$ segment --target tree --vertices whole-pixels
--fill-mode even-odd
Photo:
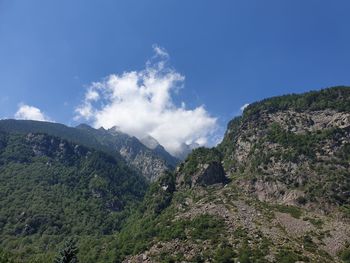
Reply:
[[[54,261],[54,263],[78,263],[77,252],[78,254],[78,249],[76,245],[76,241],[72,238],[71,238],[67,240],[63,248],[59,253],[59,254]]]
[[[0,249],[0,263],[11,263],[15,262],[10,258],[10,255]]]

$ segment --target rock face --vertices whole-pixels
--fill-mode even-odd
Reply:
[[[226,178],[224,170],[221,164],[222,163],[213,162],[211,163],[202,165],[199,167],[199,171],[192,178],[192,185],[195,185],[206,186],[219,183],[223,183],[227,182],[227,178]]]
[[[134,168],[138,171],[151,182],[155,181],[159,176],[167,170],[172,170],[175,168],[171,164],[167,163],[168,162],[152,151],[141,145],[135,137],[126,139],[123,145],[115,145],[117,150],[129,164],[130,166]]]
[[[207,186],[215,184],[222,184],[227,183],[228,180],[226,176],[223,168],[221,164],[222,163],[214,162],[209,162],[211,163],[199,164],[197,168],[197,172],[191,176],[190,181],[190,185],[191,187],[200,186]],[[186,176],[180,174],[177,181],[178,185],[185,185],[186,183]]]
[[[163,173],[168,170],[173,170],[179,160],[172,156],[160,145],[155,145],[154,140],[153,143],[154,149],[149,148],[136,138],[128,135],[115,128],[113,128],[106,130],[102,128],[98,129],[94,129],[87,125],[81,125],[76,128],[81,129],[94,136],[100,144],[113,150],[118,152],[126,161],[130,166],[144,176],[148,180],[152,182],[156,180]]]
[[[62,124],[37,121],[19,120],[0,120],[0,131],[23,134],[34,133],[42,133],[58,137],[74,143],[87,146],[105,152],[112,155],[118,159],[124,158],[132,169],[138,172],[150,181],[156,180],[164,171],[173,169],[178,164],[179,160],[171,155],[160,145],[148,138],[154,144],[148,146],[154,146],[154,148],[148,148],[136,138],[121,132],[114,128],[107,130],[102,128],[95,129],[86,124],[82,124],[76,127],[68,127]]]
[[[213,149],[207,149],[202,147],[194,150],[185,161],[178,168],[176,172],[176,179],[178,187],[186,187],[207,186],[215,184],[224,184],[228,182],[226,175],[221,163],[221,155],[217,150]]]
[[[260,200],[267,200],[276,201],[288,204],[307,204],[312,205],[316,203],[326,208],[330,205],[345,205],[350,203],[349,160],[350,138],[350,88],[334,88],[326,90],[299,95],[282,96],[270,99],[248,106],[243,115],[230,122],[224,139],[219,148],[223,153],[225,166],[228,173],[241,174],[239,184],[249,192],[257,195]]]
[[[350,252],[350,88],[338,87],[310,93],[278,97],[251,104],[244,112],[243,116],[236,118],[230,122],[223,141],[218,147],[210,149],[202,148],[195,149],[175,171],[176,189],[165,194],[167,183],[158,187],[162,191],[155,191],[148,195],[144,202],[146,207],[161,203],[161,209],[143,209],[144,214],[128,229],[122,230],[130,232],[140,225],[139,232],[133,233],[131,237],[137,239],[136,244],[149,244],[143,250],[127,256],[123,262],[331,262],[342,262]],[[130,235],[126,240],[121,239],[118,243],[125,243],[130,240]],[[133,251],[137,246],[123,249]],[[145,238],[140,242],[139,237]]]

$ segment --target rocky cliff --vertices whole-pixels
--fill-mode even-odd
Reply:
[[[248,106],[243,115],[230,122],[224,139],[219,148],[224,154],[224,164],[227,171],[233,175],[238,175],[237,183],[261,200],[272,200],[287,204],[293,204],[311,206],[318,206],[324,209],[349,204],[350,198],[349,159],[350,135],[350,88],[334,88],[317,92],[313,92],[301,95],[293,95],[273,98]]]
[[[156,180],[163,173],[168,170],[173,170],[179,161],[178,159],[172,156],[159,144],[154,147],[148,147],[135,137],[131,136],[120,131],[115,128],[113,128],[106,130],[102,128],[96,129],[84,124],[77,127],[77,129],[82,130],[93,136],[100,144],[117,152],[122,156],[131,167],[144,176],[147,180],[152,181]]]
[[[218,147],[211,149],[198,148],[178,167],[174,175],[152,187],[153,191],[146,195],[142,212],[131,226],[139,226],[134,233],[127,236],[129,241],[121,239],[120,251],[129,251],[133,246],[135,255],[127,257],[123,262],[337,262],[348,262],[350,235],[350,176],[349,172],[350,154],[350,88],[339,87],[298,95],[290,95],[268,99],[251,105],[241,115],[230,122],[223,141]],[[131,231],[127,227],[122,231]],[[142,247],[139,241],[147,245]]]

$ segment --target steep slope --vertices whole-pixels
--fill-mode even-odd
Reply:
[[[87,242],[91,244],[99,240],[105,239],[120,229],[124,220],[128,215],[131,207],[141,200],[147,187],[146,181],[127,167],[123,160],[118,160],[105,153],[55,137],[44,134],[31,133],[22,135],[0,132],[0,246],[4,249],[15,252],[17,258],[22,258],[19,262],[24,262],[30,258],[39,262],[45,262],[53,256],[59,243],[69,236],[79,236],[81,243]],[[92,257],[96,257],[102,248],[102,244],[96,244],[84,252]]]
[[[118,152],[130,165],[144,176],[150,181],[154,181],[156,179],[167,170],[173,170],[179,160],[170,155],[162,146],[158,145],[153,149],[147,147],[135,137],[132,137],[113,128],[106,130],[102,128],[96,130],[86,124],[77,126],[77,129],[85,131],[87,134],[91,135],[102,145],[110,148]]]
[[[225,167],[228,172],[239,175],[237,182],[248,191],[258,196],[260,200],[273,200],[285,203],[312,206],[316,205],[323,209],[331,209],[336,206],[348,206],[350,201],[350,178],[349,174],[350,162],[350,88],[338,87],[317,92],[311,92],[300,95],[289,95],[265,100],[248,106],[241,117],[235,119],[229,123],[227,132],[224,139],[219,148],[223,152]]]
[[[154,149],[149,149],[145,146],[136,138],[112,129],[107,131],[102,128],[98,129],[94,129],[88,125],[82,124],[75,128],[56,123],[21,120],[0,120],[0,131],[23,134],[33,132],[45,133],[50,135],[57,136],[66,140],[100,150],[113,155],[118,159],[125,159],[131,168],[142,174],[146,178],[151,181],[155,179],[160,174],[166,170],[174,168],[179,161],[168,153],[164,149],[160,150],[161,146]]]
[[[124,262],[343,262],[348,262],[350,251],[349,175],[349,138],[350,88],[339,87],[298,95],[291,95],[274,98],[255,103],[248,107],[242,116],[231,121],[223,141],[216,149],[197,149],[178,167],[174,175],[168,174],[151,186],[140,209],[129,220],[118,236],[118,258]]]
[[[146,136],[140,140],[141,143],[163,158],[165,160],[171,165],[174,167],[176,167],[177,163],[178,165],[180,161],[181,160],[176,157],[175,157],[168,153],[162,145],[160,145],[158,141],[152,137],[150,136]]]

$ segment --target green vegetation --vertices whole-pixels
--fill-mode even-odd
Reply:
[[[324,223],[321,219],[316,218],[304,217],[303,219],[304,221],[308,221],[314,225],[316,227],[320,229],[322,229],[322,227]]]
[[[302,257],[299,252],[295,252],[291,250],[285,249],[281,249],[276,256],[276,262],[283,263],[295,263],[295,262],[304,260],[306,259]],[[308,262],[307,259],[306,262]]]
[[[154,246],[160,249],[154,260],[158,262],[179,262],[187,260],[182,250],[171,252],[166,251],[172,243],[193,246],[193,251],[199,248],[200,253],[190,260],[194,262],[267,262],[266,255],[275,256],[275,261],[285,263],[311,260],[298,254],[309,253],[327,259],[332,258],[318,247],[324,233],[308,233],[301,237],[293,237],[290,243],[287,237],[282,248],[272,242],[258,227],[268,221],[268,227],[273,224],[274,212],[289,213],[293,218],[307,220],[320,229],[324,222],[317,218],[303,217],[303,210],[296,206],[274,205],[266,202],[250,201],[250,196],[241,194],[240,188],[245,188],[248,184],[230,184],[219,193],[217,186],[195,189],[181,186],[174,173],[166,172],[155,182],[148,185],[143,178],[129,168],[121,157],[110,145],[118,146],[128,140],[129,146],[135,142],[128,135],[115,138],[106,131],[83,126],[74,129],[62,125],[33,122],[18,122],[9,120],[0,123],[0,138],[0,263],[35,262],[75,262],[93,263],[106,262],[120,262],[130,255],[136,255]],[[198,148],[180,165],[178,174],[184,175],[185,183],[191,183],[191,176],[195,175],[200,165],[225,162],[226,172],[232,173],[232,180],[245,180],[253,184],[258,181],[282,183],[286,188],[305,192],[296,201],[300,205],[321,200],[335,204],[350,217],[349,178],[350,143],[338,144],[333,147],[336,155],[319,161],[318,154],[326,141],[336,141],[347,136],[348,129],[325,129],[319,132],[293,133],[289,127],[283,127],[276,123],[264,123],[257,127],[251,127],[259,118],[261,113],[289,109],[297,111],[331,109],[338,111],[349,111],[350,88],[340,87],[318,92],[278,97],[251,104],[244,112],[243,116],[233,119],[229,124],[223,141],[216,149]],[[250,228],[240,222],[241,218],[229,225],[234,229],[228,229],[223,218],[198,210],[196,206],[219,204],[233,212],[241,213],[234,200],[255,204],[261,214],[253,221],[256,228]],[[244,142],[253,142],[252,148],[247,147],[247,163],[237,161],[234,156],[238,137]],[[350,252],[347,248],[338,255],[345,262],[350,262]],[[251,141],[251,128],[263,131]],[[289,163],[296,168],[295,173],[291,173],[283,165]],[[275,162],[281,164],[281,171],[272,174]],[[299,245],[303,245],[303,251],[296,250]],[[70,237],[78,237],[76,244]],[[266,145],[276,145],[267,150]],[[285,231],[276,226],[276,231]],[[283,189],[277,195],[284,195]]]
[[[176,239],[185,240],[193,240],[193,242],[204,240],[210,240],[216,243],[220,242],[220,236],[223,234],[224,226],[223,220],[216,217],[204,214],[196,217],[192,220],[187,219],[173,220],[173,212],[172,207],[170,207],[160,215],[155,217],[150,215],[146,216],[140,216],[131,220],[127,226],[123,229],[117,239],[118,249],[117,247],[119,261],[129,254],[136,254],[146,249],[156,241],[168,241]]]
[[[274,97],[250,104],[244,111],[242,116],[237,117],[229,122],[226,133],[222,142],[217,148],[223,153],[225,168],[239,167],[239,163],[231,156],[235,149],[237,140],[242,131],[250,131],[246,124],[256,122],[262,112],[266,112],[271,113],[286,110],[294,110],[298,112],[307,111],[331,109],[337,111],[350,111],[350,87],[335,87],[318,91],[314,91],[302,94],[296,94]],[[281,160],[296,162],[301,154],[305,155],[313,159],[315,158],[315,146],[318,146],[319,141],[335,134],[338,130],[326,130],[320,134],[309,134],[299,135],[286,131],[276,125],[271,127],[269,134],[269,141],[279,143],[290,150],[273,154],[265,152],[265,156],[260,156],[256,163],[268,162],[272,156],[282,157]],[[344,147],[345,155],[349,153],[349,149]],[[264,129],[267,127],[253,127]],[[240,138],[244,140],[245,135]]]
[[[213,148],[209,149],[210,148],[201,147],[196,149],[192,152],[181,166],[181,170],[179,170],[187,175],[191,175],[194,174],[197,170],[198,169],[198,165],[201,164],[213,162],[221,162],[222,156],[221,158],[221,154],[217,149]]]
[[[304,249],[311,252],[316,252],[317,248],[317,246],[313,241],[312,237],[310,235],[306,235],[303,237],[303,241]]]
[[[190,232],[190,236],[194,239],[206,240],[208,239],[215,240],[219,239],[220,235],[221,235],[224,228],[224,224],[223,220],[213,216],[206,214],[199,216],[195,218],[190,222],[189,223],[190,228],[191,228]]]
[[[342,159],[342,164],[348,167],[349,167],[350,163],[350,143],[344,144],[341,149],[337,152],[337,156],[341,161]]]
[[[313,161],[315,158],[315,153],[321,144],[321,142],[327,139],[333,138],[338,135],[342,133],[342,130],[334,128],[332,129],[325,129],[316,133],[296,134],[290,131],[284,130],[278,123],[273,123],[270,127],[266,138],[268,142],[277,143],[289,150],[289,151],[282,155],[282,160],[297,162],[300,155],[308,156]]]
[[[15,253],[16,258],[23,260],[35,259],[39,262],[48,258],[52,258],[57,249],[57,245],[69,236],[76,235],[81,237],[80,241],[84,243],[88,240],[106,238],[121,229],[123,223],[130,213],[131,208],[137,204],[142,199],[147,187],[144,179],[133,172],[123,163],[104,153],[70,143],[52,136],[41,134],[34,134],[26,136],[0,133],[0,243],[2,248]],[[82,248],[81,254],[88,254],[84,249],[95,251],[101,246],[96,244],[95,248]]]
[[[54,263],[78,263],[77,252],[78,254],[78,249],[76,245],[76,241],[72,238],[68,240],[67,241],[62,249],[59,253],[59,254],[54,261]]]
[[[281,96],[270,98],[257,102],[250,104],[244,111],[243,117],[247,118],[253,115],[255,115],[262,111],[274,112],[280,110],[294,110],[299,111],[312,110],[316,110],[333,109],[337,111],[350,111],[350,106],[349,102],[350,98],[350,88],[342,86],[340,87],[336,87],[325,89],[318,91],[312,91],[307,93],[301,94],[294,94]]]
[[[143,174],[141,164],[136,165],[132,163],[133,158],[135,158],[137,154],[141,154],[146,158],[159,161],[164,163],[168,169],[173,169],[178,164],[179,160],[171,155],[161,147],[151,150],[144,145],[136,138],[120,132],[109,131],[102,128],[96,129],[84,124],[82,124],[76,127],[70,127],[57,123],[44,122],[40,121],[22,120],[0,120],[0,131],[2,131],[13,134],[43,133],[53,136],[59,137],[70,142],[83,145],[112,155],[118,160],[125,161],[118,151],[124,147],[131,149],[127,162],[140,173],[146,176],[150,174]]]
[[[220,245],[216,250],[213,258],[215,263],[232,263],[236,262],[234,260],[237,256],[237,254],[233,248],[225,242],[221,244]]]
[[[348,248],[344,249],[340,254],[340,257],[344,263],[350,263],[350,248]]]
[[[181,173],[185,175],[185,184],[190,186],[191,182],[191,176],[196,172],[197,172],[200,164],[207,164],[215,162],[220,163],[221,163],[222,157],[221,153],[215,148],[211,148],[211,149],[203,147],[201,147],[192,151],[192,152],[187,158],[180,166],[180,167],[179,173]]]
[[[110,147],[103,146],[98,141],[93,135],[83,130],[65,126],[63,124],[47,122],[27,120],[0,120],[0,130],[6,133],[15,134],[19,134],[38,133],[47,134],[52,136],[59,137],[70,142],[81,144],[86,146],[92,148],[116,155],[121,159],[120,155],[117,155],[115,151],[110,149]]]
[[[0,250],[0,263],[15,263],[14,258],[13,260],[13,256],[12,256],[8,253],[4,251],[1,248]]]
[[[233,153],[236,146],[236,141],[238,133],[242,123],[242,118],[243,117],[239,116],[233,119],[228,123],[226,132],[222,142],[218,145],[217,149],[221,152],[224,157],[224,164],[225,168],[227,168],[231,165],[232,166],[237,164],[235,161],[230,158],[227,157]]]
[[[278,211],[282,213],[287,213],[291,215],[291,216],[295,218],[300,219],[300,218],[302,214],[302,210],[300,208],[293,206],[280,205],[276,205],[275,207],[277,210]]]

